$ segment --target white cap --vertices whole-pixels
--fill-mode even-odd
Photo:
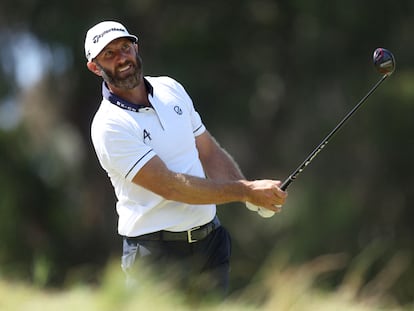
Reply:
[[[111,21],[104,21],[97,24],[88,30],[85,40],[85,55],[89,62],[98,55],[105,47],[109,43],[117,38],[126,37],[130,39],[135,42],[139,39],[135,36],[130,34],[125,27],[121,24],[117,22]]]

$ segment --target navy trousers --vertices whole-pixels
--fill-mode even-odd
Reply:
[[[139,271],[134,271],[135,262],[141,263],[137,266],[141,269],[147,266],[154,272],[156,276],[167,279],[177,285],[187,293],[196,296],[200,294],[205,298],[207,295],[225,297],[228,291],[229,285],[230,260],[231,252],[231,239],[227,230],[222,225],[203,239],[193,243],[186,241],[169,241],[157,240],[153,241],[139,240],[124,238],[123,245],[122,268],[126,272],[128,277],[139,283]]]

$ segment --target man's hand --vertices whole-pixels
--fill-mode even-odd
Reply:
[[[246,200],[246,206],[249,210],[258,212],[261,217],[268,218],[272,217],[276,213],[281,212],[283,205],[287,197],[287,193],[283,191],[279,188],[280,184],[280,181],[266,180],[261,180],[252,182],[251,187],[254,195],[261,194],[262,196],[261,198],[256,197],[256,199],[263,199],[263,194],[266,201],[264,204],[256,203],[259,201],[254,201]]]
[[[288,194],[284,191],[280,189],[281,182],[273,180],[257,180],[253,181],[246,181],[249,190],[246,194],[246,202],[250,202],[254,205],[276,212],[279,212],[282,205],[284,204]]]

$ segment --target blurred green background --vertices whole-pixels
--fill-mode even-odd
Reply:
[[[414,4],[413,0],[387,1],[317,1],[292,0],[216,1],[107,0],[98,2],[73,0],[49,1],[3,0],[0,7],[0,278],[24,280],[42,286],[62,286],[76,282],[99,283],[104,268],[110,260],[118,260],[121,252],[121,240],[116,233],[115,197],[109,181],[97,162],[91,143],[89,125],[100,101],[100,79],[87,71],[83,48],[85,32],[95,23],[107,19],[120,21],[138,37],[146,75],[168,75],[180,81],[190,94],[208,129],[235,158],[248,178],[286,178],[380,77],[373,67],[372,54],[376,47],[385,47],[392,51],[397,59],[396,73],[384,83],[289,189],[290,196],[283,213],[270,219],[263,219],[238,204],[219,206],[219,215],[233,236],[232,291],[236,292],[255,280],[263,265],[278,257],[290,264],[301,264],[328,254],[340,255],[342,265],[318,280],[318,286],[334,290],[350,275],[349,271],[359,271],[362,284],[380,284],[379,292],[402,304],[412,303],[414,299],[413,237],[414,233],[412,203],[414,199],[413,165],[414,153],[414,86],[413,55]]]

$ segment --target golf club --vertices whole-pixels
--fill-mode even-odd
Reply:
[[[328,143],[332,137],[345,123],[362,105],[373,92],[378,88],[380,84],[384,81],[394,72],[395,68],[395,59],[392,53],[386,49],[382,48],[376,48],[373,54],[373,59],[374,65],[376,69],[379,73],[383,75],[381,78],[368,92],[358,103],[338,124],[325,138],[309,155],[299,166],[282,184],[280,188],[285,191],[288,187],[299,175],[311,162]]]

